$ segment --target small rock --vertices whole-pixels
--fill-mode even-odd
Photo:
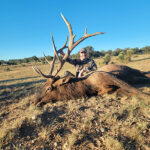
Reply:
[[[100,128],[100,130],[103,134],[105,131],[105,129],[104,128]]]
[[[35,114],[33,117],[32,115],[32,120],[36,120],[37,118],[37,116]]]
[[[56,141],[54,144],[55,148],[57,145]]]

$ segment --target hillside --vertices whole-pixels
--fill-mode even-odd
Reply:
[[[114,93],[109,95],[107,94],[100,97],[97,96],[83,99],[79,99],[62,102],[50,103],[47,104],[43,107],[36,107],[31,102],[36,94],[36,90],[40,88],[45,80],[38,76],[33,71],[31,67],[32,64],[20,65],[9,66],[9,69],[6,69],[6,66],[0,66],[0,126],[1,130],[0,135],[0,149],[46,149],[61,150],[80,149],[85,150],[89,149],[98,150],[146,150],[150,149],[150,105],[149,107],[150,100],[144,101],[135,97],[131,97],[121,96]],[[124,64],[143,71],[150,71],[150,55],[144,55],[133,55],[131,63]],[[143,85],[136,87],[145,92],[150,93],[150,85]],[[48,73],[49,65],[43,65],[39,63],[39,67],[44,73]],[[63,69],[60,73],[61,76],[65,70],[73,70],[70,64],[66,63]],[[95,60],[99,68],[101,67],[101,59],[97,58]],[[114,56],[111,61],[120,64]]]

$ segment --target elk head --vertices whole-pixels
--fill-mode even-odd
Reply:
[[[85,28],[85,32],[83,36],[78,40],[75,42],[74,43],[75,35],[74,36],[73,33],[71,25],[63,15],[62,13],[61,15],[68,28],[69,32],[69,44],[68,41],[68,35],[65,44],[58,50],[57,51],[55,45],[54,40],[52,34],[51,35],[54,52],[54,56],[53,59],[51,63],[46,59],[45,54],[44,56],[46,60],[50,65],[50,71],[48,75],[45,74],[41,72],[41,70],[36,67],[38,66],[34,66],[32,67],[34,71],[36,71],[38,74],[47,79],[47,80],[42,90],[43,91],[41,96],[41,99],[44,98],[46,93],[49,93],[51,96],[46,97],[53,100],[55,100],[54,96],[51,95],[55,95],[55,88],[63,84],[67,83],[70,79],[70,77],[61,77],[57,76],[57,75],[62,68],[73,49],[80,43],[87,38],[101,34],[104,34],[104,32],[99,32],[91,34],[87,34],[87,28]],[[60,63],[56,72],[53,74],[54,67],[56,58],[58,59]],[[68,49],[63,57],[64,58],[60,58],[59,53],[65,49]],[[67,44],[68,42],[68,46]]]

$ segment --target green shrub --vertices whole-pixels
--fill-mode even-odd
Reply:
[[[124,62],[124,53],[122,52],[120,52],[118,56],[118,60],[121,62]]]
[[[110,62],[111,58],[112,57],[108,54],[106,54],[103,58],[102,63],[104,64],[108,64]]]
[[[131,61],[131,57],[130,57],[126,55],[124,55],[124,62],[126,62],[127,63]]]
[[[124,52],[120,52],[118,56],[118,60],[123,63],[127,63],[131,61],[131,57],[133,53],[132,54],[132,50],[127,50],[126,55]]]
[[[127,55],[127,56],[131,58],[131,57],[134,53],[134,51],[129,49],[129,51],[128,49],[126,53]]]

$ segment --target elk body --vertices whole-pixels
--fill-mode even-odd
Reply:
[[[87,30],[86,28],[85,33],[82,38],[81,38],[75,42],[74,41],[75,35],[73,35],[72,28],[70,24],[62,14],[62,17],[64,20],[68,28],[70,37],[68,46],[66,45],[68,40],[68,37],[63,47],[58,50],[57,51],[54,43],[53,36],[52,37],[52,42],[54,50],[54,57],[52,63],[50,63],[50,72],[47,76],[39,70],[36,66],[33,66],[33,69],[39,74],[45,78],[47,78],[47,80],[43,87],[38,94],[34,101],[34,103],[39,105],[47,103],[51,101],[60,101],[90,96],[97,95],[102,95],[106,93],[110,93],[115,91],[119,93],[122,93],[128,95],[134,95],[143,98],[150,98],[148,94],[145,94],[140,91],[129,84],[139,84],[145,82],[149,82],[150,84],[150,74],[147,74],[138,70],[130,68],[130,67],[118,65],[113,64],[104,66],[105,67],[100,68],[100,71],[91,72],[85,76],[80,78],[76,78],[70,74],[66,76],[62,77],[57,76],[58,73],[61,69],[72,51],[77,45],[85,39],[89,37],[101,34],[104,34],[104,32],[99,32],[92,34],[87,34]],[[55,74],[53,75],[52,75],[56,58],[58,58],[60,65]],[[58,54],[65,48],[68,50],[61,60]],[[46,61],[48,60],[45,57]]]
[[[107,65],[101,68],[100,67],[100,71],[104,71],[114,75],[118,78],[126,82],[131,85],[140,84],[145,84],[150,83],[150,72],[143,72],[139,70],[132,68],[129,67],[124,65],[110,64],[111,65]]]
[[[142,80],[150,83],[150,78],[147,77],[141,72],[137,70],[130,68],[126,66],[114,65],[115,64],[111,65],[103,66],[102,70],[107,70],[107,72],[103,71],[99,71],[93,72],[90,74],[82,78],[75,78],[69,75],[65,77],[59,78],[53,85],[53,87],[51,87],[53,81],[50,79],[48,79],[43,88],[35,100],[35,104],[43,104],[47,103],[51,101],[60,101],[79,98],[81,97],[85,97],[97,95],[102,95],[106,93],[110,93],[115,92],[122,94],[124,94],[130,96],[135,96],[146,99],[150,99],[149,95],[143,93],[134,87],[129,84],[140,84]],[[121,70],[114,70],[113,71],[115,71],[115,73],[113,76],[112,70],[114,68],[112,67],[119,69]],[[125,79],[125,81],[118,79],[120,78]],[[135,71],[135,74],[130,74],[130,73]],[[132,80],[128,80],[128,78],[134,79]],[[138,73],[141,73],[140,77]],[[110,74],[109,72],[110,69]],[[140,78],[140,83],[139,81]],[[134,81],[135,83],[132,82]]]

